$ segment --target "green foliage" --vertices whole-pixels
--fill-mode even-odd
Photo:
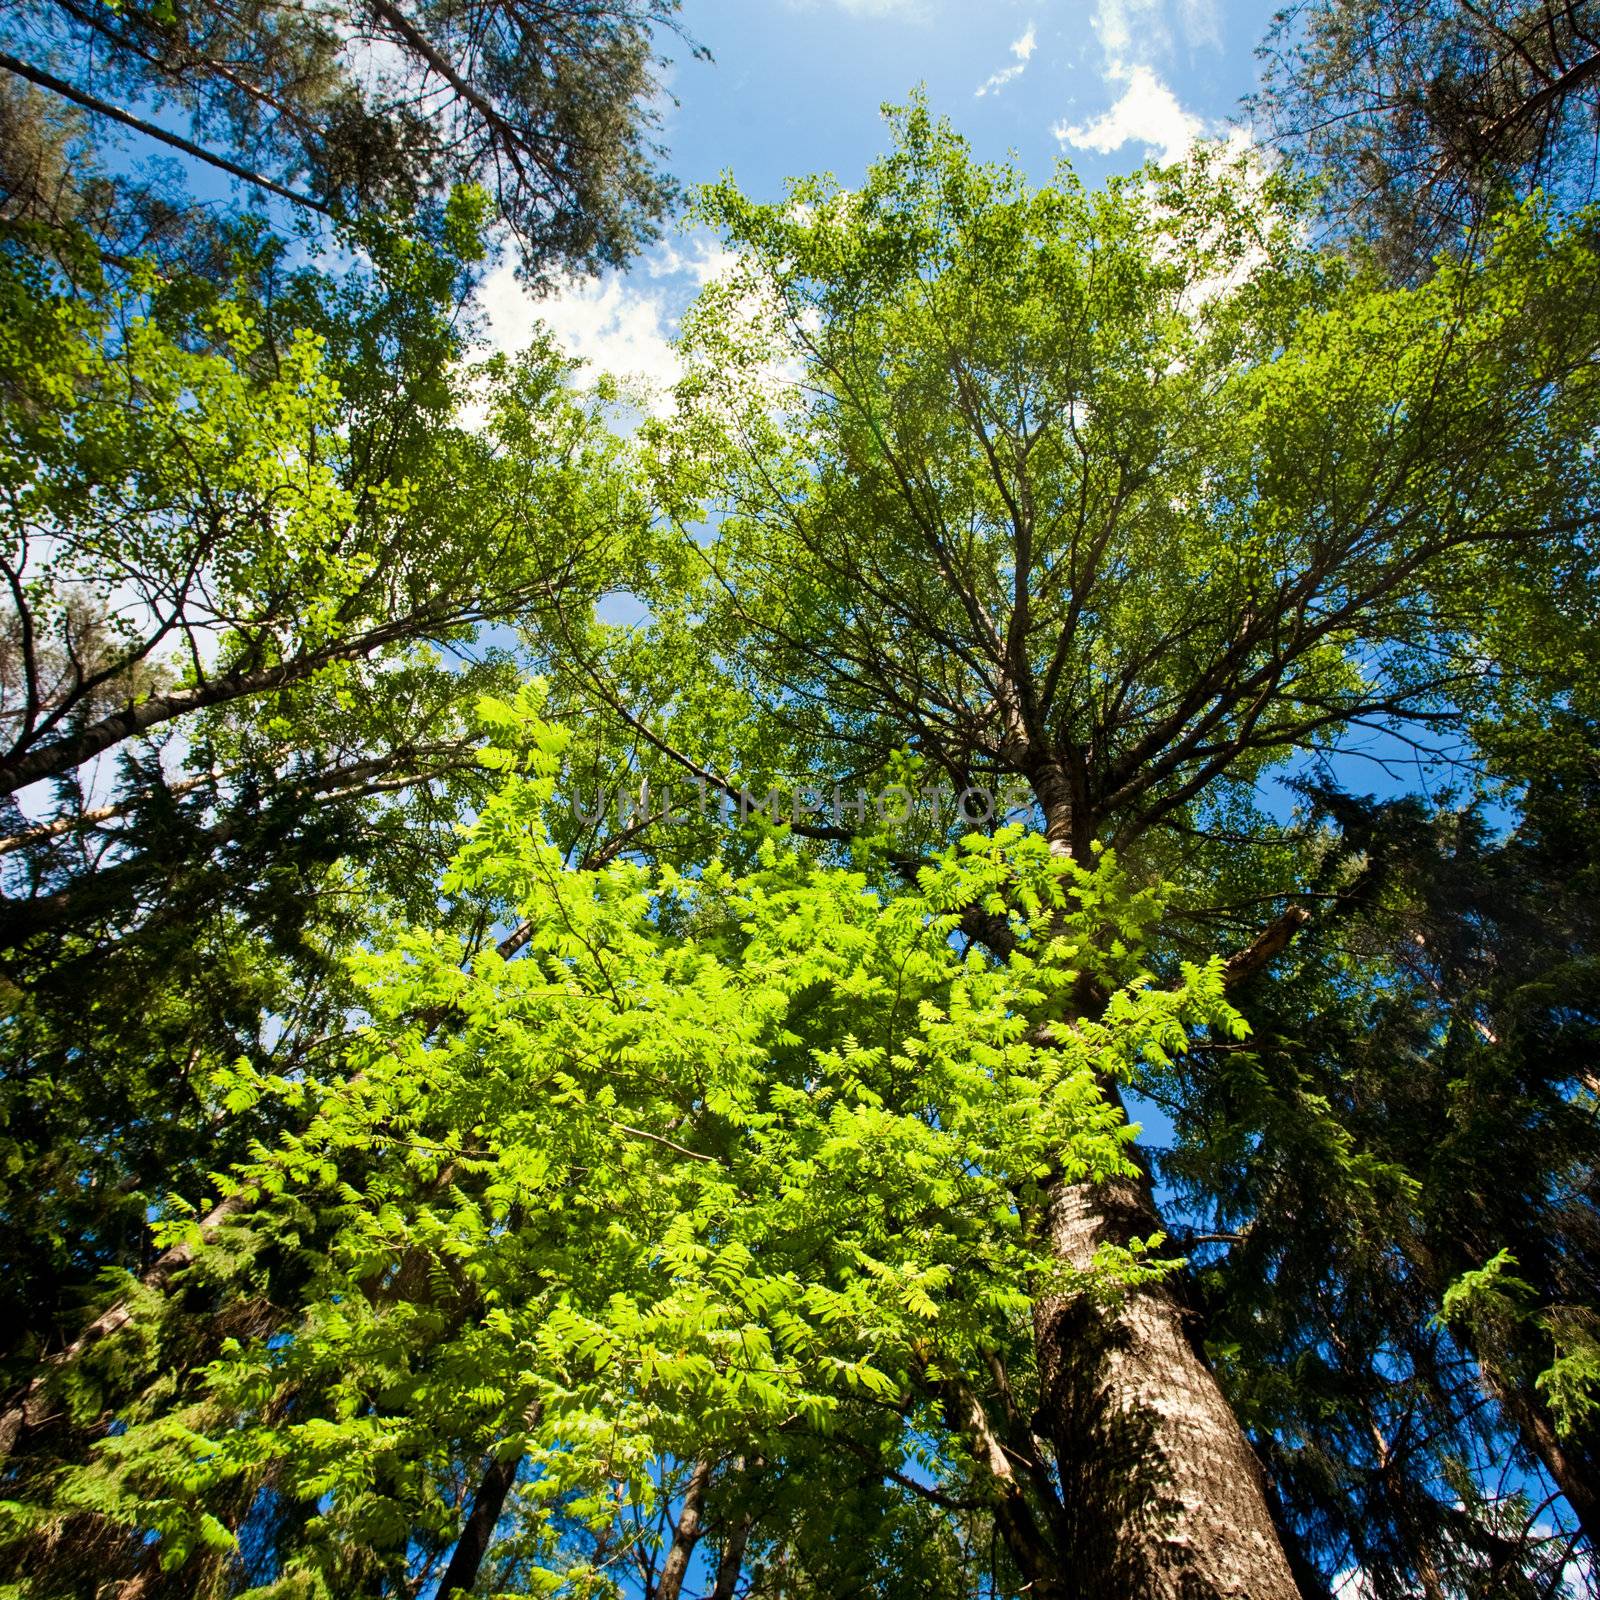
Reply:
[[[1261,51],[1264,82],[1250,109],[1278,148],[1309,166],[1321,183],[1324,210],[1339,240],[1371,246],[1388,268],[1403,277],[1426,276],[1436,259],[1474,251],[1497,209],[1541,189],[1573,209],[1596,199],[1591,147],[1598,113],[1592,74],[1600,43],[1600,14],[1592,4],[1518,0],[1492,8],[1434,0],[1318,0],[1282,11]]]
[[[60,232],[88,226],[115,255],[128,238],[201,269],[227,229],[171,179],[151,186],[108,151],[118,127],[104,115],[119,101],[154,109],[147,137],[175,136],[186,154],[256,180],[252,194],[294,204],[282,231],[308,234],[318,216],[346,222],[440,210],[458,185],[477,184],[492,190],[496,215],[517,243],[522,267],[535,280],[623,264],[654,237],[677,195],[655,138],[663,40],[679,33],[677,0],[617,0],[581,12],[542,0],[495,6],[382,3],[363,11],[252,0],[195,8],[180,3],[77,5],[68,0],[31,0],[6,14],[6,49],[28,68],[57,70],[90,104],[56,99],[54,91],[7,92],[0,113],[17,139],[0,162],[0,205],[53,244]],[[88,83],[72,69],[90,59],[97,69]],[[357,33],[366,57],[350,54]]]
[[[8,594],[0,624],[0,715],[5,801],[0,946],[7,1070],[0,1094],[0,1212],[15,1243],[5,1288],[5,1371],[24,1384],[42,1352],[72,1341],[107,1272],[139,1272],[150,1260],[152,1217],[201,1202],[210,1172],[276,1136],[278,1107],[230,1119],[210,1088],[214,1074],[242,1059],[258,1070],[320,1074],[332,1069],[356,999],[341,958],[407,914],[472,930],[477,908],[440,909],[437,879],[457,843],[457,821],[493,788],[477,761],[476,700],[518,680],[510,648],[482,637],[488,624],[533,624],[559,594],[577,605],[607,584],[645,516],[599,403],[573,388],[571,368],[548,344],[472,369],[459,315],[465,276],[481,252],[482,196],[461,191],[436,227],[405,236],[368,224],[352,237],[370,262],[336,277],[286,267],[272,242],[240,250],[230,288],[152,270],[73,278],[14,238],[0,254],[0,484]],[[97,1377],[93,1394],[112,1403],[142,1371],[133,1359]],[[92,1429],[103,1408],[89,1396],[71,1417]]]
[[[689,713],[651,727],[697,766],[806,783],[849,772],[878,783],[907,749],[954,789],[1022,780],[1054,808],[1080,855],[1096,837],[1122,846],[1186,812],[1238,803],[1271,765],[1366,721],[1445,714],[1478,673],[1476,640],[1528,530],[1548,527],[1554,547],[1588,524],[1596,270],[1589,231],[1556,232],[1536,207],[1510,219],[1485,261],[1399,294],[1303,248],[1293,187],[1210,150],[1185,168],[1084,193],[1070,173],[1034,191],[1011,169],[975,164],[955,135],[916,104],[894,115],[897,147],[850,192],[823,178],[797,182],[783,203],[756,204],[725,182],[700,196],[698,212],[740,251],[740,268],[708,287],[684,326],[688,367],[675,417],[653,429],[662,495],[685,519],[714,506],[717,532],[663,548],[651,602],[660,670],[680,682],[686,658],[728,663],[729,679],[775,713],[732,730],[697,685]],[[656,706],[678,703],[645,677],[642,645],[615,672]]]
[[[753,1595],[1133,1592],[1178,1549],[1247,1535],[1209,1515],[1212,1490],[1258,1512],[1255,1556],[1291,1536],[1308,1590],[1358,1564],[1377,1595],[1560,1592],[1567,1555],[1489,1469],[1571,1461],[1578,1508],[1594,1432],[1592,735],[1584,606],[1594,593],[1592,452],[1600,313],[1592,225],[1517,209],[1479,253],[1406,290],[1307,247],[1298,186],[1215,150],[1088,195],[1067,172],[1035,191],[912,104],[859,189],[808,179],[773,206],[717,184],[698,203],[739,255],[686,319],[676,409],[625,439],[548,344],[472,369],[459,318],[486,212],[470,188],[406,233],[366,217],[347,276],[289,269],[272,238],[240,233],[227,277],[117,268],[15,235],[1,261],[0,470],[14,580],[4,668],[8,792],[52,779],[54,811],[8,819],[3,1210],[15,1233],[5,1560],[39,1600],[118,1582],[146,1595],[391,1595],[445,1585],[590,1597],[654,1588],[674,1542],[727,1558]],[[1495,841],[1473,811],[1366,803],[1300,776],[1301,816],[1268,820],[1261,782],[1369,730],[1459,735],[1500,763],[1517,826]],[[614,802],[667,773],[733,804],[836,787],[930,798],[907,819],[807,804],[784,817],[615,816]],[[1164,1224],[1145,1185],[1120,1089],[1152,1095],[1174,1114],[1180,1146],[1161,1167],[1203,1227]],[[1220,1378],[1272,1479],[1206,1483],[1240,1442],[1190,1344],[1197,1302]],[[1137,1503],[1147,1478],[1200,1463],[1192,1503]],[[640,627],[606,626],[594,602],[624,588],[648,608]],[[980,787],[1002,798],[978,826],[949,802]],[[1188,1372],[1184,1429],[1160,1384]]]
[[[925,870],[916,889],[885,901],[859,872],[818,866],[766,842],[756,869],[572,871],[542,825],[566,736],[530,720],[530,699],[482,711],[517,771],[482,810],[445,885],[515,909],[527,926],[519,959],[464,951],[459,937],[421,926],[354,960],[368,1024],[349,1046],[344,1076],[321,1084],[240,1064],[217,1075],[212,1092],[234,1117],[281,1099],[290,1131],[224,1178],[259,1195],[251,1232],[300,1262],[295,1310],[252,1337],[227,1337],[210,1364],[144,1396],[83,1468],[62,1478],[51,1513],[152,1530],[172,1571],[231,1541],[207,1510],[231,1485],[264,1482],[308,1509],[294,1566],[335,1578],[358,1550],[398,1573],[419,1528],[450,1540],[449,1466],[484,1449],[527,1451],[522,1530],[566,1589],[581,1593],[590,1566],[565,1554],[575,1528],[598,1536],[627,1506],[651,1507],[661,1459],[744,1450],[781,1460],[794,1437],[898,1436],[901,1410],[938,1432],[926,1398],[938,1373],[979,1367],[982,1350],[1011,1339],[1041,1286],[1060,1282],[1037,1224],[1041,1180],[1127,1172],[1128,1127],[1097,1082],[1183,1045],[1193,1026],[1232,1026],[1215,962],[1172,990],[1135,980],[1064,1042],[1042,1046],[1031,1031],[1078,979],[1077,955],[1110,921],[1133,927],[1147,914],[1107,862],[1096,871],[1053,859],[1037,835],[975,836]],[[998,966],[951,943],[961,906],[1004,893],[1018,920],[1019,950]],[[180,1215],[162,1243],[189,1236]]]

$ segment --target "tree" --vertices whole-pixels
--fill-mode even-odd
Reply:
[[[1260,1437],[1308,1440],[1297,1453],[1269,1446],[1285,1500],[1329,1574],[1358,1563],[1376,1593],[1540,1593],[1559,1583],[1579,1533],[1594,1545],[1594,987],[1589,906],[1592,758],[1556,759],[1575,731],[1551,716],[1543,770],[1531,778],[1516,827],[1497,841],[1473,808],[1431,813],[1416,799],[1366,803],[1337,791],[1309,791],[1323,835],[1306,839],[1333,911],[1297,948],[1298,972],[1239,1001],[1254,1026],[1249,1050],[1199,1054],[1163,1096],[1179,1115],[1181,1140],[1169,1171],[1187,1187],[1213,1244],[1203,1250],[1212,1339],[1227,1351],[1226,1374]],[[1514,1462],[1564,1495],[1573,1519],[1553,1515],[1506,1466]]]
[[[1303,0],[1282,12],[1260,53],[1265,63],[1262,89],[1249,105],[1277,148],[1305,164],[1321,180],[1327,219],[1338,235],[1375,241],[1385,262],[1403,278],[1427,273],[1435,255],[1476,248],[1497,208],[1541,190],[1573,209],[1595,198],[1597,130],[1600,126],[1600,12],[1593,4],[1533,0],[1501,6],[1466,0]]]
[[[1449,1453],[1463,1440],[1499,1449],[1529,1394],[1582,1437],[1587,1192],[1557,1207],[1538,1184],[1585,1181],[1581,1090],[1554,1080],[1571,1008],[1527,996],[1517,937],[1463,938],[1500,879],[1463,891],[1412,814],[1317,798],[1350,837],[1277,826],[1254,803],[1264,774],[1377,726],[1397,737],[1539,738],[1557,690],[1581,733],[1588,705],[1557,627],[1507,648],[1549,599],[1589,593],[1598,288],[1592,221],[1522,207],[1481,251],[1406,289],[1304,244],[1294,185],[1212,151],[1087,196],[1068,173],[1033,191],[912,106],[859,190],[808,179],[771,207],[720,184],[701,203],[739,256],[687,320],[676,411],[623,442],[548,351],[490,369],[485,433],[468,430],[450,316],[463,250],[371,231],[378,276],[347,289],[249,256],[231,288],[28,256],[13,292],[39,353],[9,357],[18,528],[44,523],[75,602],[20,580],[4,666],[20,749],[63,796],[55,815],[13,818],[10,1027],[27,1055],[6,1132],[51,1181],[4,1201],[49,1239],[23,1266],[73,1277],[8,1356],[5,1562],[30,1594],[372,1595],[481,1589],[680,1597],[698,1563],[717,1594],[1273,1596],[1310,1591],[1349,1532],[1386,1592],[1560,1577],[1467,1465],[1447,1504]],[[1189,1179],[1275,1267],[1316,1174],[1352,1181],[1265,1307],[1223,1269],[1186,1277],[1119,1094],[1157,1090],[1200,1131]],[[1456,1193],[1531,1104],[1524,1192],[1485,1233]],[[1464,1070],[1492,1115],[1428,1142],[1429,1111]],[[1506,1049],[1437,1037],[1442,995],[1477,1007]],[[620,584],[649,608],[640,628],[607,627],[593,602]],[[1333,1381],[1282,1384],[1286,1348],[1311,1340]],[[550,682],[515,693],[484,625]],[[464,810],[473,826],[442,882],[427,867]],[[1457,938],[1408,966],[1410,935],[1437,921]],[[108,793],[86,787],[97,739],[122,765]],[[1374,1290],[1366,1312],[1319,1303],[1327,1282]],[[1397,1400],[1377,1392],[1396,1335],[1409,1365]],[[1379,1047],[1400,1041],[1429,1067],[1402,1077]],[[156,678],[162,641],[210,632]],[[1371,966],[1335,953],[1360,925]],[[177,698],[245,672],[208,705]],[[1316,1476],[1353,1439],[1344,1481]]]
[[[267,2],[197,8],[160,4],[107,7],[70,0],[42,0],[8,14],[11,53],[0,54],[6,72],[90,114],[78,135],[94,149],[118,127],[129,127],[308,213],[350,219],[368,212],[404,214],[466,182],[487,186],[532,278],[623,263],[651,237],[674,196],[653,141],[660,33],[676,31],[677,0],[621,0],[581,7],[535,0],[513,5],[407,5],[391,0],[359,10]],[[37,158],[6,185],[37,217],[59,216],[61,180],[41,188]],[[116,102],[180,111],[191,131],[183,136]],[[59,63],[96,61],[93,89],[59,75]]]
[[[701,204],[742,256],[743,270],[710,287],[686,328],[689,369],[674,422],[658,430],[664,484],[687,522],[710,504],[716,525],[663,552],[662,572],[703,574],[684,596],[653,589],[654,637],[618,653],[612,711],[665,759],[728,790],[781,778],[793,794],[916,775],[952,794],[1017,783],[1051,850],[1082,863],[1111,843],[1135,873],[1172,877],[1204,907],[1207,883],[1186,880],[1187,835],[1217,831],[1269,765],[1370,721],[1448,719],[1477,670],[1472,617],[1520,552],[1532,560],[1593,525],[1590,487],[1571,444],[1588,426],[1597,311],[1589,235],[1554,233],[1534,210],[1513,219],[1482,263],[1446,268],[1418,291],[1393,291],[1296,246],[1284,188],[1207,153],[1186,169],[1085,195],[1069,177],[1032,192],[1009,170],[980,167],[916,105],[896,117],[897,147],[854,192],[807,179],[780,205],[755,205],[725,183]],[[1249,1450],[1192,1342],[1182,1295],[1164,1278],[1109,1306],[1041,1292],[1035,1326],[1042,1399],[1022,1455],[1048,1455],[1063,1485],[1057,1571],[1036,1592],[1289,1595],[1295,1590]],[[1106,1242],[1128,1249],[1162,1230],[1146,1185],[1060,1181],[1045,1208],[1057,1258],[1078,1269]],[[1241,948],[1230,970],[1239,981],[1279,955],[1308,914],[1292,905]],[[1089,980],[1051,1026],[1062,1044],[1099,1001]],[[685,659],[726,665],[723,687],[688,690],[676,673]],[[975,912],[970,929],[999,953],[1009,948],[1005,924]],[[848,843],[852,829],[807,818],[800,831]],[[705,717],[717,700],[744,706],[741,723]]]
[[[198,1203],[213,1170],[279,1130],[254,1118],[220,1119],[205,1087],[214,1071],[241,1057],[285,1073],[330,1071],[355,998],[340,965],[345,951],[404,916],[438,911],[437,878],[455,849],[458,818],[483,802],[491,782],[477,761],[476,699],[518,681],[510,650],[480,637],[486,623],[528,623],[563,590],[585,606],[610,582],[644,513],[598,402],[573,391],[570,365],[546,346],[469,371],[459,301],[480,246],[481,201],[463,193],[433,233],[362,232],[374,266],[338,278],[286,266],[275,241],[241,242],[229,291],[200,276],[135,269],[107,281],[94,250],[79,252],[76,280],[14,235],[0,265],[10,339],[0,356],[7,599],[1,603],[0,973],[4,979],[6,1164],[0,1207],[14,1241],[6,1280],[8,1415],[46,1357],[73,1346],[104,1271],[142,1271],[161,1258],[148,1223],[163,1194]],[[470,906],[457,915],[480,943],[490,931]],[[471,429],[459,413],[470,399],[487,412]],[[47,1449],[70,1458],[78,1441],[57,1435]]]
[[[213,348],[198,348],[143,305],[148,285],[80,294],[23,253],[6,257],[8,463],[5,482],[8,663],[0,794],[63,776],[134,738],[188,714],[293,687],[407,644],[461,642],[484,620],[509,618],[560,593],[613,520],[627,526],[596,418],[567,396],[567,364],[546,347],[498,375],[497,402],[522,441],[539,411],[554,467],[449,426],[465,392],[449,366],[463,351],[452,320],[480,245],[481,208],[463,193],[437,242],[395,240],[385,275],[350,294],[304,279],[261,327],[248,297],[208,300],[192,318]]]
[[[1163,1166],[1197,1224],[1207,1320],[1225,1378],[1326,1581],[1358,1564],[1376,1593],[1543,1593],[1559,1587],[1576,1539],[1593,1546],[1592,1438],[1585,1420],[1592,1347],[1593,922],[1589,911],[1594,797],[1594,561],[1580,549],[1553,564],[1519,561],[1480,637],[1483,664],[1449,760],[1435,763],[1425,793],[1365,801],[1345,792],[1327,768],[1297,784],[1304,810],[1289,826],[1230,841],[1227,898],[1246,905],[1286,850],[1305,864],[1318,923],[1296,941],[1291,971],[1235,995],[1255,1030],[1249,1049],[1202,1052],[1172,1080],[1147,1084],[1176,1119],[1180,1144]],[[1218,937],[1215,914],[1196,924],[1200,938]],[[1528,1264],[1525,1277],[1498,1257],[1505,1250]]]
[[[1110,861],[1083,870],[1017,830],[951,853],[888,903],[860,872],[818,866],[768,840],[755,871],[573,870],[543,826],[564,739],[523,699],[488,707],[498,765],[514,769],[465,844],[450,881],[522,920],[512,959],[425,924],[357,960],[369,1024],[350,1044],[344,1077],[319,1083],[242,1064],[215,1074],[210,1090],[230,1116],[253,1112],[263,1097],[293,1101],[298,1129],[226,1176],[248,1199],[185,1274],[183,1295],[144,1295],[118,1332],[56,1375],[57,1403],[102,1411],[105,1362],[136,1333],[168,1352],[181,1331],[201,1347],[166,1378],[159,1358],[113,1401],[117,1419],[82,1468],[28,1476],[14,1558],[37,1596],[73,1593],[83,1561],[159,1592],[225,1593],[232,1550],[282,1504],[300,1507],[274,1537],[271,1581],[315,1593],[382,1592],[439,1579],[470,1587],[485,1560],[538,1563],[545,1588],[581,1593],[635,1555],[664,1600],[710,1515],[724,1548],[739,1549],[717,1496],[779,1476],[813,1508],[765,1506],[753,1533],[823,1576],[860,1552],[830,1553],[812,1526],[816,1496],[902,1542],[914,1513],[885,1510],[920,1485],[898,1469],[911,1434],[955,1498],[980,1511],[1000,1492],[939,1399],[1026,1329],[1027,1283],[1047,1265],[1024,1220],[1043,1174],[1126,1171],[1127,1132],[1096,1080],[1149,1050],[1182,1048],[1190,1029],[1231,1026],[1215,961],[1172,988],[1122,987],[1068,1049],[1037,1043],[1032,1026],[1068,986],[1088,929],[1137,928],[1147,894],[1129,893]],[[949,938],[966,904],[1004,891],[1039,932],[1000,964],[958,951]],[[458,1529],[518,1501],[519,1529],[496,1550],[480,1529],[462,1562]],[[1076,1280],[1105,1292],[1149,1268],[1108,1251]],[[843,1447],[864,1457],[858,1501],[837,1492]],[[658,1509],[671,1529],[662,1552],[647,1531]],[[182,1240],[195,1223],[175,1208],[166,1234]]]

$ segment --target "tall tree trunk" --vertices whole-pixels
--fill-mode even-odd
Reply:
[[[1195,1347],[1177,1285],[1169,1279],[1131,1290],[1114,1305],[1079,1296],[1046,1296],[1036,1304],[1034,1321],[1041,1385],[1040,1427],[1054,1444],[1062,1485],[1064,1565],[1075,1600],[1298,1600],[1299,1593],[1269,1510],[1259,1463],[1209,1368]],[[1118,1178],[1101,1184],[1059,1184],[1049,1198],[1047,1221],[1054,1255],[1076,1271],[1088,1270],[1101,1243],[1124,1244],[1162,1230],[1161,1220],[1145,1182]]]
[[[754,1520],[753,1515],[747,1511],[740,1513],[730,1525],[721,1551],[715,1581],[709,1600],[734,1600]]]
[[[731,1513],[726,1524],[714,1585],[708,1600],[734,1600],[749,1541],[756,1519],[755,1514],[746,1504],[735,1513]],[[745,1493],[750,1493],[765,1462],[759,1455],[752,1463],[747,1474],[745,1458],[739,1458],[734,1462],[735,1471],[741,1476]]]
[[[696,1463],[685,1488],[682,1509],[674,1530],[673,1539],[654,1590],[654,1600],[679,1600],[690,1562],[701,1537],[704,1503],[712,1472],[712,1463],[707,1459]]]
[[[1052,1440],[1061,1484],[1060,1562],[1072,1600],[1299,1600],[1298,1589],[1270,1512],[1260,1465],[1192,1336],[1178,1284],[1171,1277],[1130,1290],[1112,1305],[1081,1295],[1044,1295],[1035,1304],[1034,1326],[1041,1399],[1035,1430]],[[1088,1271],[1101,1244],[1125,1245],[1165,1230],[1146,1177],[1052,1186],[1044,1219],[1055,1258],[1076,1272]],[[1027,773],[1043,812],[1051,852],[1088,859],[1089,847],[1082,761],[1037,759]],[[1309,915],[1294,906],[1226,964],[1225,980],[1231,986],[1252,977],[1286,946]],[[1118,1085],[1107,1077],[1100,1085],[1107,1098],[1120,1103]],[[1081,1002],[1095,1000],[1086,985]]]
[[[1021,1575],[1028,1600],[1072,1600],[1073,1586],[1062,1570],[1062,1560],[1070,1561],[1074,1552],[1061,1549],[1056,1538],[1059,1505],[1052,1487],[1049,1500],[1042,1508],[1032,1505],[1013,1464],[1013,1456],[995,1431],[980,1397],[966,1382],[953,1378],[940,1382],[939,1389],[948,1425],[962,1437],[990,1493],[995,1525]],[[1044,1508],[1049,1528],[1038,1513]]]
[[[469,1591],[476,1582],[524,1453],[518,1450],[490,1461],[473,1496],[471,1507],[434,1599],[446,1600]],[[524,1429],[536,1427],[542,1411],[540,1402],[534,1401],[523,1415]]]

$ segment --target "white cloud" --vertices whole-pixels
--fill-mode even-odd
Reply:
[[[1189,49],[1221,45],[1218,0],[1095,0],[1091,23],[1103,57],[1103,80],[1116,97],[1108,109],[1084,121],[1059,120],[1050,130],[1064,146],[1107,154],[1134,143],[1166,164],[1182,159],[1208,128],[1206,120],[1184,108],[1155,64],[1176,54],[1170,18],[1174,18]]]
[[[515,352],[530,342],[537,324],[544,323],[565,353],[587,363],[592,374],[609,374],[624,382],[652,411],[661,412],[670,405],[669,391],[682,374],[682,364],[672,344],[678,315],[695,290],[729,271],[737,258],[707,234],[692,237],[683,245],[665,243],[640,262],[641,269],[628,278],[616,273],[570,280],[548,297],[538,300],[526,292],[508,263],[488,276],[479,295],[491,349]]]
[[[1123,94],[1108,110],[1086,123],[1069,125],[1064,120],[1054,125],[1051,132],[1064,144],[1105,154],[1131,143],[1140,143],[1167,163],[1180,160],[1204,130],[1204,120],[1184,110],[1173,93],[1150,66],[1114,62],[1107,68],[1107,81],[1125,83]]]
[[[661,296],[633,289],[620,276],[578,281],[538,307],[538,313],[565,350],[601,371],[668,387],[676,380],[681,370],[671,346],[665,307]]]
[[[1179,0],[1179,20],[1186,42],[1193,48],[1204,46],[1220,49],[1222,45],[1220,21],[1216,0]]]
[[[636,289],[618,275],[572,280],[545,299],[535,299],[526,292],[508,265],[489,275],[480,293],[490,344],[497,350],[516,350],[528,344],[537,323],[546,324],[565,353],[586,362],[595,370],[647,388],[653,398],[666,392],[682,371],[671,343],[665,299],[661,293]]]
[[[736,262],[737,256],[706,233],[691,237],[689,248],[685,251],[670,243],[660,246],[644,265],[650,278],[658,279],[683,275],[692,280],[696,287],[702,287],[712,279],[726,275]]]
[[[1007,84],[1023,72],[1036,47],[1036,30],[1031,20],[1024,33],[1009,46],[1010,52],[1016,59],[1016,64],[993,73],[976,91],[976,97],[982,97],[992,92],[997,93]]]
[[[1170,8],[1166,0],[1097,0],[1091,22],[1107,62],[1148,61],[1173,53],[1175,43],[1168,10],[1175,12],[1183,43],[1191,49],[1222,47],[1221,28],[1217,0],[1176,0]]]
[[[1106,59],[1115,64],[1131,56],[1146,56],[1170,49],[1171,36],[1164,19],[1164,0],[1098,0],[1092,22]]]

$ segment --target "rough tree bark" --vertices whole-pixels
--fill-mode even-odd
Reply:
[[[1168,1279],[1131,1290],[1115,1304],[1102,1304],[1077,1296],[1046,1296],[1035,1307],[1035,1335],[1041,1382],[1040,1428],[1053,1442],[1062,1483],[1064,1558],[1072,1600],[1297,1600],[1298,1591],[1269,1511],[1259,1465],[1214,1377],[1195,1347],[1177,1284]],[[1060,1184],[1050,1197],[1047,1224],[1054,1255],[1077,1271],[1088,1269],[1101,1242],[1120,1244],[1161,1231],[1161,1219],[1142,1180],[1116,1179],[1102,1184]]]
[[[1042,1400],[1035,1428],[1053,1442],[1061,1481],[1061,1562],[1068,1600],[1296,1600],[1299,1592],[1268,1507],[1262,1469],[1195,1342],[1177,1282],[1169,1277],[1131,1290],[1111,1304],[1073,1295],[1046,1295],[1036,1303],[1034,1321]],[[1054,1256],[1078,1272],[1089,1269],[1102,1242],[1120,1246],[1165,1230],[1146,1179],[1120,1178],[1100,1183],[1058,1183],[1050,1194],[1044,1220]],[[1033,775],[1052,848],[1064,854],[1082,845],[1073,828],[1078,809],[1067,774],[1057,767]],[[1228,980],[1242,982],[1283,948],[1307,915],[1295,907],[1227,965]],[[1108,1097],[1119,1097],[1115,1082],[1101,1084]]]

